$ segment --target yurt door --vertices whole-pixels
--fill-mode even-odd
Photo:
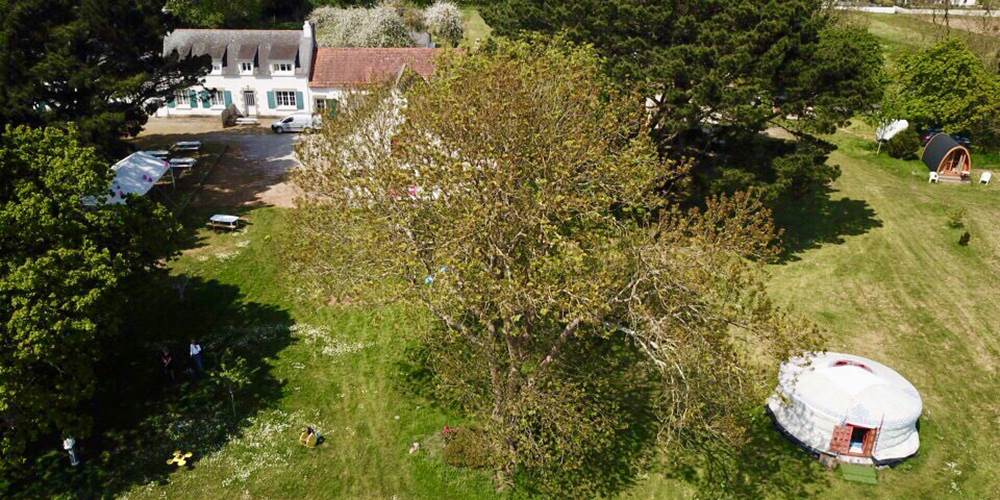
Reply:
[[[875,443],[878,435],[879,431],[878,429],[869,429],[866,433],[864,437],[863,444],[863,453],[865,456],[869,456],[873,455]]]
[[[834,428],[830,445],[830,451],[839,454],[847,454],[850,449],[850,443],[853,432],[853,427],[849,425],[841,425]]]

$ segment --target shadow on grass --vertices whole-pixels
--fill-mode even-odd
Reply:
[[[509,407],[511,421],[506,431],[515,442],[525,437],[522,462],[515,476],[513,497],[613,497],[631,488],[656,457],[657,420],[654,409],[656,398],[656,372],[644,363],[644,357],[634,348],[622,344],[619,339],[590,338],[567,346],[553,369],[559,375],[538,380],[535,388],[523,390],[520,395],[524,402]],[[436,406],[457,415],[472,429],[496,424],[489,417],[493,402],[488,366],[463,339],[441,333],[440,345],[414,344],[407,347],[404,361],[397,363],[399,377],[396,382],[400,390],[429,400]],[[497,457],[486,457],[487,451],[478,451],[476,463],[496,463]],[[494,450],[503,447],[496,444],[482,443],[470,446],[479,450]],[[499,428],[475,433],[486,439]]]
[[[137,297],[138,304],[116,345],[106,347],[115,357],[99,369],[99,378],[106,381],[91,410],[96,424],[92,438],[77,441],[83,464],[70,468],[65,453],[53,451],[36,457],[31,476],[14,488],[25,497],[70,497],[91,498],[116,496],[133,487],[148,483],[163,483],[177,467],[166,462],[176,450],[193,452],[188,467],[240,436],[251,417],[268,408],[282,395],[283,383],[272,376],[266,361],[291,343],[290,316],[278,307],[245,301],[237,287],[191,277],[182,294],[165,282],[146,287],[148,296]],[[233,385],[220,375],[224,364],[232,368],[238,358],[246,359],[245,383]],[[198,375],[188,353],[188,342],[196,338],[204,348],[205,371]],[[160,352],[168,347],[177,365],[173,382],[160,366]]]
[[[776,427],[771,417],[762,408],[755,416],[750,428],[749,440],[736,451],[710,442],[703,444],[704,451],[697,459],[680,463],[672,463],[665,473],[667,477],[684,481],[694,486],[699,492],[699,496],[707,498],[811,498],[829,486],[829,475],[814,457],[788,440]]]
[[[876,218],[876,214],[866,201],[847,198],[832,199],[833,189],[827,188],[805,199],[782,202],[774,208],[774,218],[776,226],[783,231],[782,242],[782,253],[779,259],[781,263],[799,260],[798,254],[826,244],[840,244],[844,242],[844,237],[864,234],[875,228],[882,227],[882,222]]]

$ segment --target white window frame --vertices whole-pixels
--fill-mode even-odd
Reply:
[[[254,73],[254,65],[253,61],[244,61],[240,63],[240,74],[245,75],[250,75]]]
[[[292,90],[275,90],[274,93],[276,105],[278,109],[297,109],[296,91]]]
[[[175,107],[190,108],[190,92],[187,88],[182,90],[176,90],[174,94]]]
[[[210,98],[210,102],[212,107],[225,107],[225,102],[224,91],[218,90],[209,91]]]
[[[324,97],[314,97],[314,106],[313,113],[321,113],[327,111],[326,101],[328,100]]]
[[[211,74],[214,75],[221,75],[222,71],[222,63],[221,61],[217,62],[213,61],[212,64]]]
[[[272,64],[272,74],[277,75],[290,75],[294,74],[294,64],[291,62],[277,62]]]

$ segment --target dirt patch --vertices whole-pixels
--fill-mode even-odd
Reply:
[[[178,117],[162,118],[152,117],[147,123],[136,141],[165,138],[173,136],[185,136],[221,132],[232,134],[261,134],[270,133],[269,127],[258,125],[252,125],[224,128],[219,117]]]
[[[300,165],[294,153],[294,145],[297,140],[296,134],[275,134],[265,127],[251,126],[223,128],[217,118],[163,118],[150,120],[144,131],[135,141],[138,146],[144,148],[165,148],[177,141],[184,140],[199,140],[205,143],[218,143],[226,146],[227,152],[204,181],[200,191],[190,205],[195,207],[228,208],[234,209],[261,206],[293,207],[295,199],[299,193],[289,179],[290,173]]]

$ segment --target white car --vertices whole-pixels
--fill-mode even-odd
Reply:
[[[318,128],[321,124],[320,118],[306,113],[300,113],[291,115],[275,122],[270,126],[275,133],[296,132],[310,130],[314,128]]]

